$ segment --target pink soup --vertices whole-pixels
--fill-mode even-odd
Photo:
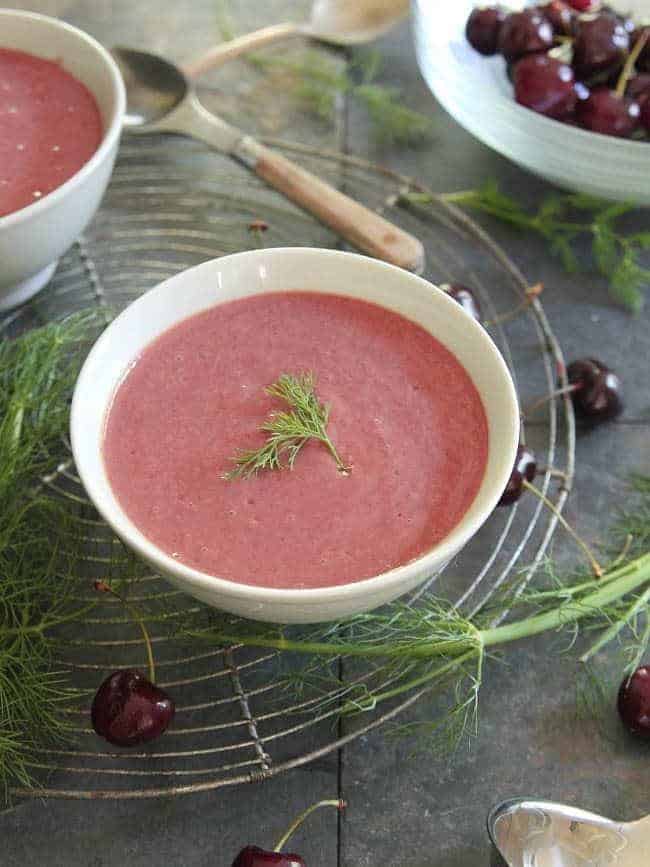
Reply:
[[[94,97],[84,85],[63,69],[60,63],[42,59],[27,53],[0,47],[0,218],[35,202],[65,182],[87,162],[99,146],[102,136],[102,124],[98,107]]]
[[[190,567],[237,582],[275,588],[313,588],[337,585],[368,578],[419,557],[446,536],[469,509],[484,476],[488,446],[487,420],[479,394],[463,367],[445,347],[420,326],[375,304],[334,295],[291,292],[256,296],[219,305],[179,323],[148,346],[117,389],[106,423],[104,457],[110,483],[127,516],[156,546]],[[328,431],[344,461],[353,468],[347,477],[339,472],[327,448],[312,440],[301,451],[292,470],[266,471],[250,479],[224,480],[238,449],[257,448],[265,439],[258,429],[270,411],[282,406],[263,392],[282,373],[314,372],[318,399],[331,405]]]

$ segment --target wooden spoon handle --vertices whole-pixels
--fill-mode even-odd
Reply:
[[[303,30],[300,26],[290,23],[271,26],[252,32],[214,46],[203,54],[184,63],[181,68],[190,80],[198,77],[210,69],[218,67],[246,53],[286,38],[302,35]]]
[[[418,239],[389,222],[380,215],[352,199],[282,156],[246,135],[238,145],[235,156],[269,184],[295,203],[311,213],[360,250],[402,268],[419,273],[424,268],[424,247]]]

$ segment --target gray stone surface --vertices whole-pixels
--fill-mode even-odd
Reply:
[[[486,668],[479,739],[447,761],[409,755],[413,746],[391,741],[378,732],[353,742],[343,752],[259,786],[221,790],[207,795],[154,802],[27,802],[0,818],[1,864],[13,867],[44,862],[59,867],[167,864],[228,866],[239,846],[250,840],[267,846],[306,804],[341,792],[350,805],[340,824],[333,813],[318,813],[294,840],[310,867],[482,867],[489,859],[483,820],[488,808],[501,798],[524,793],[562,799],[621,818],[633,818],[650,811],[647,787],[649,753],[622,736],[614,717],[576,721],[576,666],[561,640],[542,638],[513,648]],[[650,392],[647,384],[650,337],[647,313],[635,320],[611,305],[601,280],[590,276],[565,276],[537,239],[519,236],[487,219],[483,223],[502,242],[532,282],[545,282],[544,307],[569,358],[594,352],[625,375],[629,406],[624,420],[578,440],[578,479],[566,514],[591,541],[603,538],[614,511],[626,502],[625,474],[635,470],[650,470]],[[446,191],[478,186],[491,176],[527,203],[535,203],[548,189],[471,138],[437,106],[419,76],[406,25],[382,41],[383,81],[400,87],[408,104],[433,115],[433,140],[423,148],[410,150],[379,149],[370,141],[367,120],[359,107],[348,105],[344,129],[332,131],[291,112],[288,104],[266,98],[263,83],[233,68],[224,77],[210,76],[208,97],[226,113],[235,111],[235,97],[252,108],[241,122],[265,132],[349,150],[423,179],[436,190]],[[169,53],[179,59],[192,54],[218,35],[214,0],[127,3],[122,0],[46,0],[30,3],[13,0],[13,6],[62,15],[107,42],[126,41]],[[242,1],[232,5],[242,28],[298,15],[307,3]],[[558,534],[554,548],[563,559],[574,560],[571,544]],[[410,718],[427,720],[437,703],[422,701]],[[256,117],[256,106],[266,104],[270,110]],[[637,222],[650,229],[649,216]]]

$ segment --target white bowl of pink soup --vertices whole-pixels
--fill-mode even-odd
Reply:
[[[109,181],[117,151],[125,105],[125,92],[121,75],[109,52],[88,34],[60,20],[30,12],[0,8],[0,312],[24,302],[45,286],[55,270],[58,259],[87,226],[97,209]]]
[[[400,596],[432,576],[467,543],[493,511],[510,477],[519,437],[519,411],[516,393],[505,362],[486,331],[453,300],[424,279],[377,260],[350,253],[310,248],[273,248],[240,253],[209,261],[173,276],[136,300],[109,325],[89,354],[76,385],[71,412],[72,448],[79,474],[94,505],[124,542],[171,582],[214,608],[253,619],[284,623],[326,622],[375,608]],[[287,409],[263,390],[281,375],[308,372],[314,375],[317,398],[330,407],[327,431],[350,472],[341,474],[324,443],[311,439],[297,455],[293,469],[264,470],[251,478],[226,478],[240,449],[256,449],[265,441],[259,429],[270,413]]]

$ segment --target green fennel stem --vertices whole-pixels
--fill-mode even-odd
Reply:
[[[611,580],[613,573],[609,575],[610,580],[605,586],[575,603],[571,607],[567,606],[532,617],[494,628],[481,631],[484,646],[488,647],[519,640],[557,629],[568,624],[577,622],[591,615],[595,612],[635,591],[650,581],[650,554],[646,554],[635,560],[637,569],[630,575],[628,569],[621,569],[623,575],[616,580]]]
[[[581,662],[586,663],[619,634],[636,614],[644,610],[650,601],[650,588],[646,588],[644,592],[629,608],[626,615],[604,632],[602,636],[579,658]]]
[[[603,586],[579,600],[568,602],[554,610],[495,627],[476,631],[476,637],[435,641],[430,644],[403,646],[386,643],[372,645],[361,643],[305,641],[287,639],[283,637],[253,636],[219,633],[217,637],[224,644],[235,644],[334,657],[339,656],[361,657],[427,659],[446,656],[459,657],[479,647],[487,648],[509,643],[557,629],[592,616],[604,607],[621,599],[650,582],[650,554],[645,554],[634,562],[605,574]]]

